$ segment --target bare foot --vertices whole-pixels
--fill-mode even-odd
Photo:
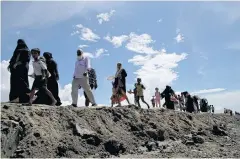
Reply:
[[[19,97],[17,97],[17,98],[9,102],[12,103],[19,103]]]

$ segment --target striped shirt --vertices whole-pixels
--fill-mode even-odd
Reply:
[[[97,78],[95,70],[92,68],[88,71],[89,81],[89,85],[91,85],[95,86],[97,83]]]

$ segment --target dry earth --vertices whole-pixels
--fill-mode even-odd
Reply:
[[[2,103],[1,108],[1,157],[28,158],[38,157],[39,158],[59,158],[64,157],[69,158],[104,157],[122,157],[126,158],[135,157],[140,157],[144,158],[149,157],[220,157],[225,158],[229,157],[240,158],[240,121],[231,116],[222,114],[192,114],[161,109],[140,109],[134,106],[128,106],[111,108],[107,107],[83,108],[75,108],[70,106],[62,107],[55,107],[40,105],[36,105],[31,107],[12,104]]]

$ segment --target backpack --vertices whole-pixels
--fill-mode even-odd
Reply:
[[[201,112],[207,112],[208,110],[208,103],[207,99],[203,98],[202,100],[201,98],[200,105]]]

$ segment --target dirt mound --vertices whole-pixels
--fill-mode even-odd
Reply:
[[[210,114],[192,114],[160,109],[151,109],[147,110],[138,108],[134,106],[117,107],[113,108],[106,107],[86,108],[62,107],[54,107],[37,105],[32,107],[2,104],[1,109],[1,135],[1,157],[31,158],[35,157],[42,158],[56,158],[65,157],[69,158],[104,157],[187,157],[240,157],[240,132],[239,121],[230,116],[221,114],[212,115]]]

